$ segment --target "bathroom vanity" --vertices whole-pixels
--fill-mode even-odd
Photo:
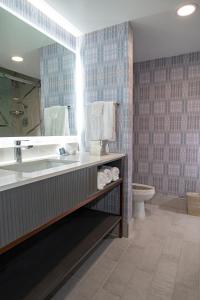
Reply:
[[[33,168],[34,162],[22,164],[19,169],[14,165],[0,167],[0,282],[4,282],[0,288],[1,295],[5,295],[5,299],[10,299],[15,295],[14,299],[45,299],[53,295],[63,282],[104,237],[110,233],[119,224],[119,235],[122,236],[123,210],[123,168],[124,154],[111,154],[99,158],[86,154],[61,157],[52,157],[45,161],[46,169]],[[109,184],[101,191],[97,191],[97,172],[102,165],[117,166],[120,170],[120,179]],[[99,204],[102,200],[108,202],[107,206],[103,205],[103,210]],[[43,159],[39,165],[45,167]],[[38,166],[38,160],[35,165]]]
[[[81,137],[78,127],[85,134],[85,125],[81,116],[84,111],[84,106],[90,102],[82,93],[81,85],[85,80],[77,70],[86,62],[77,60],[80,53],[76,44],[77,38],[58,26],[39,11],[35,10],[29,1],[13,1],[18,2],[16,14],[22,16],[22,20],[10,12],[6,3],[0,9],[1,26],[7,30],[1,32],[0,75],[0,299],[16,300],[29,299],[36,300],[50,299],[63,283],[103,238],[114,230],[121,237],[123,233],[123,181],[125,154],[111,154],[99,157],[84,153],[80,155],[64,156],[55,156],[58,150],[64,149],[67,153],[77,153],[77,144]],[[120,178],[109,184],[102,190],[97,190],[97,177],[99,168],[104,165],[119,167],[120,173]],[[116,142],[113,149],[123,149],[127,153],[127,131],[124,131],[126,116],[120,112],[119,126],[116,130],[117,134]],[[126,95],[120,92],[114,102],[122,101]],[[22,15],[19,11],[26,5]],[[110,141],[115,142],[114,134]],[[126,191],[128,184],[126,179]]]

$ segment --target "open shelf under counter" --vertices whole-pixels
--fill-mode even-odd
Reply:
[[[0,261],[1,270],[0,275],[0,294],[3,299],[11,299],[20,300],[24,299],[35,300],[49,299],[78,266],[97,245],[102,239],[112,231],[121,220],[121,216],[114,215],[103,212],[96,211],[85,208],[83,208],[43,231],[7,253],[1,256]]]
[[[121,178],[105,186],[104,190],[97,190],[97,174],[100,163],[63,174],[9,189],[0,192],[0,298],[7,300],[11,299],[20,300],[39,300],[50,299],[60,288],[101,241],[115,229],[119,229],[119,237],[123,237],[123,214],[124,210],[123,175],[123,156],[118,161],[114,160],[114,164],[120,167]],[[101,208],[102,203],[107,204]]]
[[[111,190],[120,185],[122,182],[123,181],[122,178],[119,178],[119,179],[106,185],[102,190],[99,190],[93,195],[94,199],[99,197],[107,193]]]

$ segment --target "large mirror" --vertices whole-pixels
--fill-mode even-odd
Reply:
[[[59,136],[76,135],[75,112],[75,69],[76,57],[74,53],[64,47],[30,26],[4,10],[0,8],[0,112],[0,137],[33,136],[38,136],[42,135],[51,136]]]

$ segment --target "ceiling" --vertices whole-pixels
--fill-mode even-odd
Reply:
[[[1,43],[0,50],[0,67],[1,67],[36,78],[40,78],[40,65],[39,48],[43,47],[50,44],[55,42],[43,34],[28,25],[9,13],[4,10],[0,8],[0,39]],[[21,63],[12,62],[11,58],[13,56],[22,56],[25,60]]]
[[[200,51],[200,6],[194,15],[185,18],[181,18],[176,15],[176,9],[183,4],[194,1],[176,0],[100,0],[51,0],[46,0],[48,3],[83,33],[87,33],[127,21],[131,21],[133,25],[134,35],[134,49],[135,61],[142,61],[156,58],[176,55],[196,51]],[[200,3],[200,0],[196,0],[195,3]]]

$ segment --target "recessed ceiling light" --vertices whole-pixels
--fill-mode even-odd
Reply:
[[[187,4],[189,5],[185,5],[181,7],[177,10],[177,14],[180,16],[185,17],[183,16],[188,16],[192,14],[196,11],[196,5],[192,4]]]
[[[12,61],[18,62],[22,62],[23,60],[23,58],[19,56],[14,56],[10,59],[12,59]]]

